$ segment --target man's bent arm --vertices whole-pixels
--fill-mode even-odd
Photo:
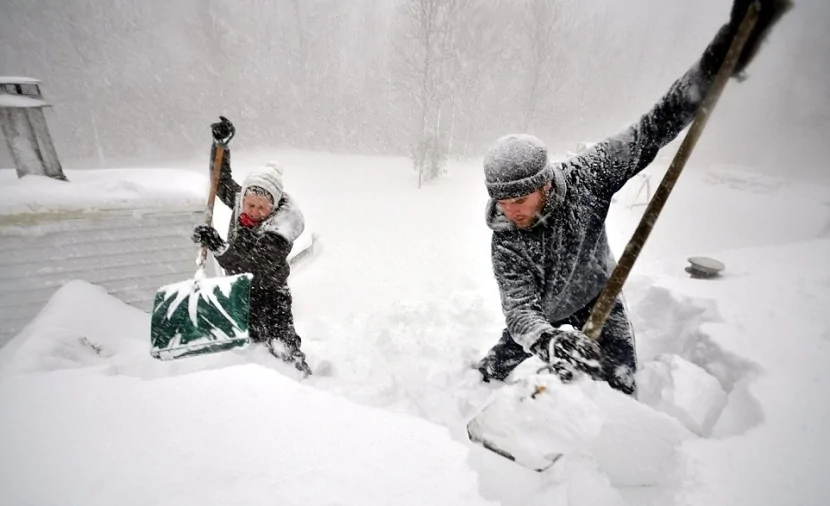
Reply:
[[[505,316],[507,329],[514,341],[530,353],[530,347],[542,334],[553,330],[544,313],[541,302],[542,298],[541,288],[536,281],[532,272],[533,267],[506,241],[501,241],[494,237],[492,245],[492,256],[494,272],[499,286],[503,311]]]

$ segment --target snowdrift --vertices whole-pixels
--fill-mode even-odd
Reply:
[[[446,428],[409,416],[363,406],[299,383],[275,371],[255,364],[223,367],[150,380],[120,373],[157,366],[147,352],[146,315],[108,296],[101,288],[75,281],[60,290],[38,318],[4,350],[0,364],[6,381],[0,382],[1,422],[5,430],[0,440],[0,451],[7,462],[15,462],[0,477],[0,495],[4,504],[145,504],[210,505],[277,503],[303,505],[355,504],[376,505],[402,504],[469,505],[495,504],[479,498],[475,473],[466,465],[467,449],[451,439]],[[131,359],[133,368],[119,369]]]

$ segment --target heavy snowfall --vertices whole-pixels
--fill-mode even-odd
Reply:
[[[550,375],[548,396],[532,414],[517,405],[503,407],[506,438],[520,432],[530,454],[550,445],[572,449],[542,473],[528,469],[469,440],[466,424],[490,401],[542,367],[535,356],[518,367],[507,383],[483,381],[474,366],[498,340],[506,323],[491,262],[482,159],[489,145],[502,134],[527,131],[546,141],[552,161],[570,158],[636,120],[697,57],[728,15],[730,3],[644,0],[635,3],[447,0],[276,1],[72,2],[11,0],[0,15],[0,75],[39,78],[52,138],[69,182],[16,173],[11,149],[0,148],[0,450],[0,504],[224,505],[228,504],[345,505],[824,505],[830,501],[830,403],[830,178],[826,132],[830,131],[826,26],[830,11],[822,0],[802,0],[776,27],[742,83],[731,80],[623,289],[636,340],[638,392],[632,399],[584,377],[566,386]],[[192,226],[161,218],[203,208],[209,184],[210,126],[221,114],[233,120],[232,171],[237,182],[272,159],[284,166],[284,185],[305,215],[306,229],[290,253],[293,318],[313,375],[304,377],[259,345],[165,362],[150,357],[151,314],[126,292],[105,288],[113,276],[152,283],[176,269],[182,282],[193,275],[199,248],[189,240]],[[619,258],[678,148],[675,141],[615,195],[605,224],[611,249]],[[148,254],[141,226],[182,232],[177,253]],[[715,258],[725,267],[714,279],[690,276],[689,257]],[[439,43],[429,46],[417,29],[424,12],[434,12]],[[95,222],[102,211],[139,226],[101,232]],[[213,223],[225,239],[232,210],[217,200]],[[35,251],[51,235],[55,250]],[[22,275],[34,290],[17,292]]]

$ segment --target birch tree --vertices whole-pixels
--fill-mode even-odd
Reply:
[[[446,148],[444,144],[441,117],[442,105],[451,94],[453,79],[450,71],[456,66],[455,35],[463,12],[469,0],[404,0],[398,11],[401,29],[392,42],[397,63],[393,68],[395,86],[414,106],[414,138],[410,148],[414,168],[419,176],[419,185],[441,174],[446,157]]]

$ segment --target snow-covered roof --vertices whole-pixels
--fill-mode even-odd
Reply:
[[[0,222],[4,215],[27,214],[66,211],[92,212],[102,210],[159,208],[192,209],[203,207],[207,193],[207,176],[196,172],[174,169],[104,169],[64,171],[70,182],[59,181],[42,176],[27,176],[18,180],[15,170],[0,170]]]
[[[42,82],[39,80],[34,78],[26,77],[4,76],[0,76],[0,84],[39,84]]]
[[[45,107],[50,105],[42,100],[20,95],[0,93],[0,107],[7,108],[22,108]]]

